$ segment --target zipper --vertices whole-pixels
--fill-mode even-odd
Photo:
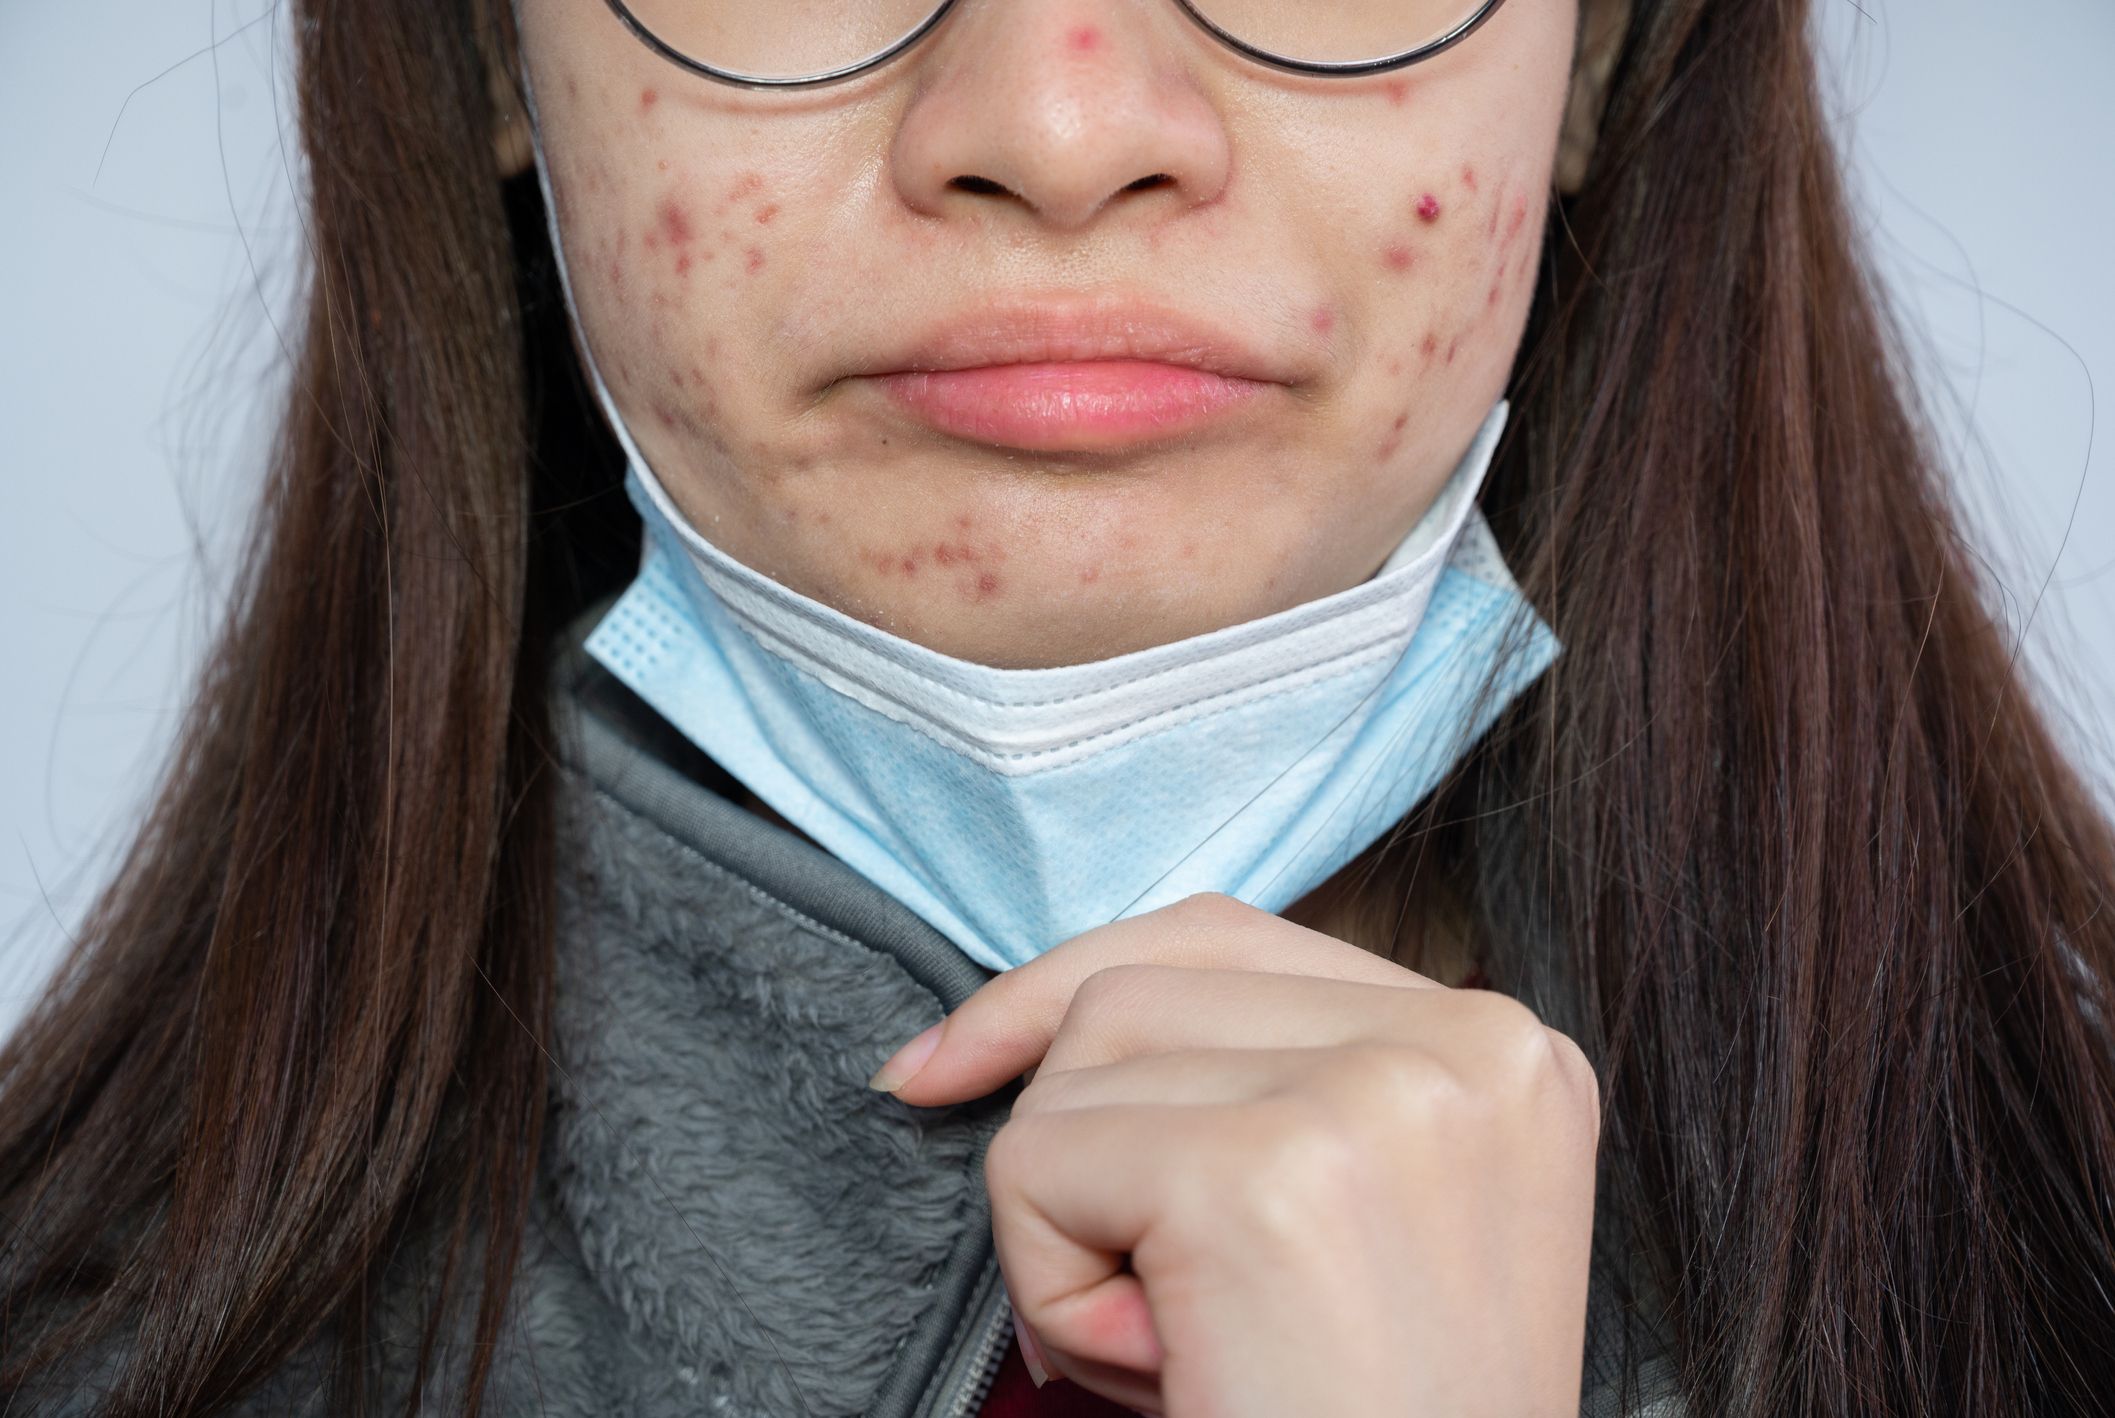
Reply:
[[[972,1418],[988,1396],[1004,1357],[1004,1347],[1011,1334],[1010,1308],[994,1252],[989,1258],[972,1307],[980,1316],[967,1328],[968,1340],[951,1359],[936,1402],[927,1411],[928,1418]]]

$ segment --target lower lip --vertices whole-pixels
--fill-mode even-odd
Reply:
[[[1035,451],[1094,451],[1112,449],[1187,433],[1239,407],[1266,389],[1268,384],[1155,361],[1115,360],[996,365],[949,371],[902,372],[880,376],[878,381],[901,407],[940,430],[969,440]]]

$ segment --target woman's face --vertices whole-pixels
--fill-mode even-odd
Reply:
[[[1411,68],[1364,79],[1298,77],[1254,65],[1210,38],[1170,0],[965,0],[913,50],[853,81],[804,91],[747,91],[690,75],[650,51],[601,3],[519,0],[519,28],[578,316],[612,395],[652,468],[697,528],[736,559],[849,614],[954,656],[1007,667],[1085,662],[1233,624],[1347,588],[1370,576],[1427,508],[1505,384],[1530,304],[1570,75],[1577,0],[1510,0],[1461,44]],[[1152,362],[1112,362],[1109,346],[1061,343],[1114,332]],[[983,370],[905,378],[905,371],[967,364]],[[1021,363],[1094,353],[1100,362]]]

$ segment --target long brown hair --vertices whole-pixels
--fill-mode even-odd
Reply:
[[[2096,1412],[2115,1335],[2115,1047],[2110,1038],[2115,840],[2042,726],[1961,546],[1885,303],[1853,236],[1799,0],[1637,0],[1588,184],[1557,211],[1485,506],[1513,566],[1568,648],[1404,837],[1464,890],[1495,979],[1583,1043],[1605,1083],[1600,1209],[1622,1224],[1695,1413]],[[312,280],[291,393],[244,577],[158,799],[60,977],[0,1061],[0,1399],[99,1342],[126,1346],[108,1413],[212,1413],[326,1331],[337,1335],[337,1407],[362,1412],[365,1310],[398,1246],[419,1235],[441,1256],[426,1338],[468,1313],[482,1357],[496,1341],[540,1146],[555,867],[541,654],[563,619],[626,575],[636,533],[563,333],[532,180],[494,181],[490,66],[474,0],[297,3]]]

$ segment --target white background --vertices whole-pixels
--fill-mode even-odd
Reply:
[[[0,235],[0,896],[0,1034],[34,994],[134,820],[175,727],[254,492],[300,265],[286,17],[259,0],[71,0],[63,5],[0,1],[0,189],[8,195]],[[1820,0],[1838,105],[1882,263],[1926,343],[1927,385],[1977,516],[1972,535],[2008,590],[2004,607],[2074,749],[2104,788],[2115,764],[2115,438],[2093,436],[2096,410],[2115,413],[2115,281],[2107,261],[2115,212],[2115,9],[2102,1]]]

